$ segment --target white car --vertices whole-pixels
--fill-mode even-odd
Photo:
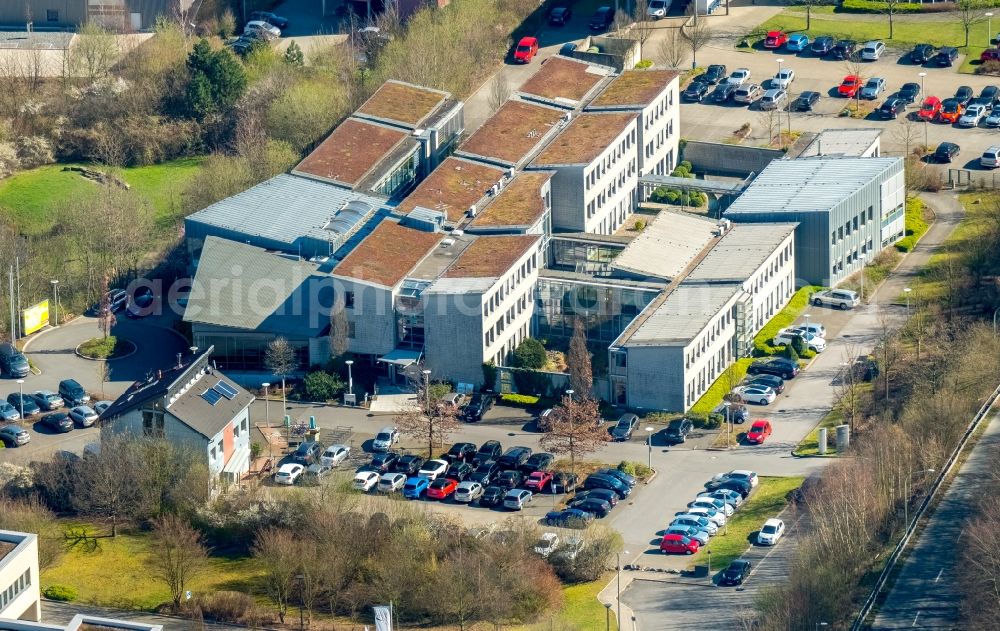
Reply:
[[[761,405],[767,405],[773,402],[776,397],[776,393],[772,388],[765,386],[745,385],[747,386],[738,386],[732,390],[733,393],[739,395],[744,401],[752,403],[757,403]]]
[[[733,514],[734,510],[733,506],[722,500],[716,498],[705,496],[700,496],[688,504],[688,508],[707,508],[716,510],[722,512],[727,518]]]
[[[672,0],[649,0],[647,7],[647,17],[654,20],[666,17],[668,11],[672,3]]]
[[[406,481],[406,477],[405,474],[397,472],[390,472],[382,475],[378,481],[377,488],[379,492],[390,493],[398,491],[402,488]]]
[[[342,444],[335,444],[328,447],[323,453],[321,457],[322,464],[333,467],[343,462],[349,456],[351,449],[350,447]]]
[[[825,327],[822,323],[814,322],[810,322],[808,323],[795,325],[793,330],[804,331],[825,339],[826,337],[826,331]]]
[[[557,554],[570,560],[574,560],[585,546],[585,540],[577,535],[572,535],[566,538],[558,549]]]
[[[737,86],[737,87],[742,85],[747,81],[748,81],[751,75],[749,69],[745,68],[738,68],[732,72],[726,80],[727,83]]]
[[[726,524],[727,520],[726,516],[721,512],[714,509],[702,507],[695,507],[687,509],[687,514],[704,517],[721,528]]]
[[[982,119],[987,115],[986,106],[979,104],[971,104],[960,117],[958,121],[959,126],[964,127],[977,127]]]
[[[261,20],[248,21],[244,29],[244,34],[250,34],[250,33],[262,35],[271,38],[277,38],[281,36],[281,31],[276,27],[268,23]]]
[[[275,484],[292,485],[301,477],[305,470],[303,465],[295,463],[286,463],[280,467],[274,478]]]
[[[438,477],[444,475],[450,465],[446,461],[434,459],[424,463],[417,473],[418,477],[423,477],[433,481]]]
[[[455,491],[453,500],[457,503],[470,503],[479,498],[484,493],[484,487],[478,482],[468,480],[460,483]]]
[[[379,473],[372,471],[363,471],[356,474],[351,485],[357,490],[367,492],[374,488],[378,484],[380,477]]]
[[[772,546],[776,544],[784,532],[785,528],[782,520],[775,518],[767,519],[757,536],[757,543],[760,545],[767,545]]]
[[[794,70],[790,68],[783,68],[772,78],[771,83],[772,87],[788,90],[795,77]]]
[[[69,415],[74,421],[83,427],[91,427],[98,419],[98,415],[91,407],[84,405],[74,407],[70,410]]]
[[[680,525],[687,526],[694,528],[699,528],[706,531],[711,537],[718,533],[718,526],[703,516],[686,513],[681,513],[676,515],[669,525],[670,526]]]
[[[980,159],[980,166],[987,168],[995,168],[1000,167],[1000,146],[991,146],[985,149]]]
[[[793,338],[797,335],[802,337],[808,349],[814,352],[820,353],[826,350],[826,340],[806,331],[802,331],[790,328],[780,329],[776,336],[772,339],[772,344],[776,346],[781,345],[788,345],[792,344]]]
[[[748,470],[733,470],[723,475],[725,475],[727,479],[736,479],[749,482],[752,488],[758,487],[759,481],[759,477],[755,472]]]
[[[374,452],[388,452],[394,444],[398,444],[400,440],[399,430],[392,426],[386,426],[380,430],[373,441],[372,448]]]
[[[559,536],[555,533],[547,532],[542,534],[540,539],[534,548],[535,553],[545,558],[551,555],[554,550],[558,547],[559,541]]]
[[[874,41],[870,41],[865,44],[861,51],[861,58],[866,61],[874,61],[878,60],[885,50],[885,45],[882,41],[876,40]]]

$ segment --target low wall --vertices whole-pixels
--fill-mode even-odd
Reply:
[[[752,173],[759,173],[773,160],[783,158],[785,154],[782,150],[688,140],[685,145],[681,158],[692,163],[694,172],[725,176],[746,177]]]

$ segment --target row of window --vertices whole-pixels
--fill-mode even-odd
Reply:
[[[869,239],[866,243],[861,246],[860,250],[856,247],[849,253],[842,257],[840,261],[832,265],[831,269],[832,277],[844,270],[845,265],[850,266],[860,259],[864,258],[869,251],[873,250],[873,239]]]
[[[734,316],[734,307],[718,317],[714,323],[710,323],[706,329],[702,334],[700,340],[695,340],[695,347],[690,353],[686,354],[685,365],[685,369],[690,368],[692,363],[702,355],[711,343],[713,343],[718,335],[722,334],[725,329],[730,325]]]
[[[765,285],[770,281],[773,275],[777,274],[792,257],[791,251],[792,247],[789,242],[771,261],[764,269],[762,274],[755,276],[750,291],[755,294]]]
[[[620,226],[624,224],[626,218],[631,214],[632,208],[632,201],[630,196],[621,200],[616,208],[606,215],[604,220],[598,230],[598,234],[613,234]]]
[[[588,190],[597,183],[598,180],[604,177],[607,171],[611,170],[615,163],[631,149],[635,140],[636,132],[634,127],[626,137],[622,140],[614,151],[608,153],[603,160],[592,169],[589,173],[585,174],[585,190]]]
[[[31,570],[29,568],[10,585],[0,593],[0,611],[2,611],[17,597],[31,586]]]
[[[506,364],[508,356],[512,353],[529,334],[529,325],[526,323],[510,338],[503,348],[496,353],[492,359],[495,365],[501,366]]]
[[[506,314],[498,319],[495,324],[484,333],[484,344],[486,348],[494,343],[495,339],[502,334],[506,326],[510,324],[525,311],[529,308],[531,301],[529,297],[534,294],[534,286],[527,289],[515,302],[507,311]]]
[[[636,171],[636,164],[635,159],[631,159],[616,179],[609,183],[606,189],[600,193],[587,204],[586,211],[586,216],[588,220],[603,210],[603,207],[609,198],[614,198],[617,194],[620,187],[624,187],[628,179],[632,178]]]
[[[536,269],[538,253],[535,252],[511,275],[501,284],[499,288],[490,295],[483,307],[483,313],[484,317],[488,317],[501,305],[507,294],[515,289],[520,283],[524,279]]]
[[[644,115],[644,130],[648,130],[653,125],[663,116],[666,115],[674,104],[674,89],[668,89],[666,93],[656,105],[652,111]]]
[[[873,206],[868,206],[867,213],[863,211],[857,216],[847,222],[835,231],[831,232],[831,245],[835,245],[853,232],[858,230],[860,226],[865,226],[869,222],[874,220],[874,210]]]
[[[648,159],[655,155],[659,150],[662,145],[666,144],[669,139],[673,134],[673,121],[670,121],[669,124],[659,131],[654,138],[647,143],[645,149],[645,158]]]
[[[708,388],[729,365],[733,360],[731,343],[727,343],[717,351],[709,361],[689,384],[686,396],[686,406],[692,405]]]

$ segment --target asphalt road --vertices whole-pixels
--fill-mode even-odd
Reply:
[[[956,543],[961,541],[967,518],[975,506],[974,496],[981,491],[981,479],[990,475],[991,461],[1000,445],[1000,423],[996,422],[997,412],[989,416],[989,425],[973,448],[913,546],[885,601],[879,609],[871,630],[906,629],[942,630],[959,628],[961,596],[957,583],[956,568],[960,558],[956,553]]]

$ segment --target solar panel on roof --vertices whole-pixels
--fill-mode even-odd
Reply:
[[[238,393],[233,386],[224,381],[220,380],[213,388],[228,399],[231,400],[236,397]]]
[[[221,400],[222,396],[219,392],[214,389],[208,389],[201,395],[203,399],[213,406]]]

